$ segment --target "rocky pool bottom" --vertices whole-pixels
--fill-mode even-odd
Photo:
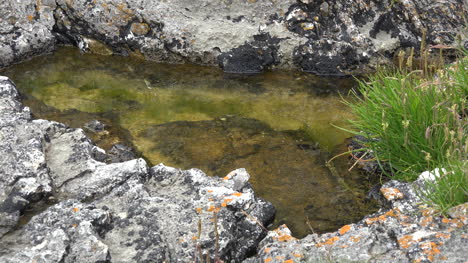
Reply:
[[[135,149],[151,164],[161,163],[182,169],[199,168],[211,176],[223,177],[231,171],[244,166],[251,176],[250,182],[257,195],[273,203],[277,211],[273,228],[285,223],[291,228],[296,237],[303,237],[313,232],[322,233],[338,229],[342,225],[358,221],[365,215],[377,210],[377,202],[365,196],[374,183],[356,169],[347,171],[352,164],[344,156],[333,163],[338,174],[332,174],[325,162],[334,155],[346,151],[346,138],[351,135],[331,125],[347,127],[347,120],[353,117],[341,100],[355,83],[351,78],[323,78],[297,72],[279,71],[250,76],[227,75],[215,68],[190,65],[168,65],[153,63],[135,58],[81,54],[76,48],[61,48],[52,55],[38,57],[27,62],[13,66],[2,72],[15,81],[23,97],[23,103],[31,108],[34,118],[58,121],[74,128],[84,128],[85,133],[100,147],[112,154],[127,149],[120,145],[125,145]],[[129,158],[109,157],[124,160],[131,159],[132,153],[126,150]]]
[[[320,235],[312,234],[302,239],[295,239],[285,225],[269,232],[262,227],[272,220],[274,209],[270,203],[256,196],[249,183],[249,174],[243,169],[233,170],[225,178],[211,177],[196,169],[182,170],[161,165],[149,168],[143,158],[108,164],[101,162],[109,157],[105,151],[93,145],[81,129],[69,128],[57,122],[32,119],[30,110],[19,102],[19,95],[12,82],[7,77],[0,77],[0,175],[0,262],[196,262],[222,260],[231,262],[465,262],[468,243],[466,204],[451,209],[449,218],[442,217],[423,205],[415,193],[414,187],[425,187],[422,177],[413,183],[387,182],[380,190],[384,201],[382,209],[354,224],[342,226],[338,231]],[[47,207],[22,225],[17,225],[24,210],[48,202]]]

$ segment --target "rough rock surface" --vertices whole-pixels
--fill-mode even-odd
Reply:
[[[31,120],[29,108],[21,106],[15,86],[7,77],[0,77],[0,262],[187,262],[201,257],[237,262],[255,253],[256,246],[268,231],[263,227],[273,220],[275,210],[270,203],[255,197],[248,180],[249,176],[244,169],[235,170],[223,179],[215,177],[209,177],[199,170],[194,169],[186,171],[159,165],[149,169],[144,159],[136,159],[118,163],[107,164],[96,160],[106,154],[103,150],[93,145],[81,129],[68,128],[59,123],[43,120]],[[25,210],[37,206],[40,201],[43,209],[35,209],[35,216]],[[57,204],[51,205],[52,200]]]
[[[0,68],[4,67],[16,62],[28,59],[32,56],[49,52],[54,50],[56,42],[56,38],[53,32],[53,27],[56,22],[54,18],[54,12],[57,7],[55,0],[29,0],[25,1],[0,1]]]
[[[258,256],[249,259],[245,262],[285,262],[289,260],[294,260],[288,262],[466,262],[466,251],[468,251],[468,233],[467,228],[468,220],[466,212],[454,214],[453,218],[446,218],[437,214],[432,210],[424,206],[416,194],[414,189],[425,186],[422,174],[419,179],[413,183],[404,183],[396,181],[391,181],[383,185],[380,191],[386,200],[386,208],[382,208],[379,212],[368,216],[356,224],[345,225],[335,232],[319,235],[314,234],[298,240],[291,236],[290,230],[285,226],[269,232],[266,238],[260,243]],[[466,203],[454,210],[466,210]]]
[[[388,62],[398,48],[419,47],[423,30],[427,30],[427,41],[429,45],[454,43],[457,34],[463,30],[466,14],[464,0],[433,1],[429,0],[390,0],[326,1],[322,0],[304,1],[240,0],[160,1],[138,0],[41,0],[3,1],[0,5],[0,67],[53,49],[55,41],[75,44],[83,50],[103,54],[131,54],[158,61],[181,63],[187,61],[200,64],[219,65],[227,72],[244,73],[254,73],[270,67],[295,68],[320,74],[341,74],[361,72],[380,62]]]

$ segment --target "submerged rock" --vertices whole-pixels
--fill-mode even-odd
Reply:
[[[455,44],[456,35],[463,30],[466,10],[462,0],[435,1],[423,0],[413,0],[327,1],[323,0],[309,1],[269,1],[265,0],[249,1],[200,0],[195,2],[187,0],[169,1],[126,0],[118,2],[111,0],[67,0],[47,1],[26,0],[18,2],[4,1],[0,5],[0,58],[0,67],[53,49],[56,41],[75,44],[83,50],[100,54],[132,54],[152,60],[177,63],[188,61],[199,64],[220,65],[226,72],[241,73],[255,73],[271,67],[296,68],[319,74],[345,74],[362,72],[382,62],[389,63],[397,49],[411,47],[419,48],[423,31],[427,31],[427,45]]]

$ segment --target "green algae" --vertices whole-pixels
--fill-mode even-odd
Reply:
[[[163,65],[131,58],[82,54],[71,48],[61,48],[53,55],[34,58],[29,62],[13,66],[1,73],[13,78],[22,93],[27,94],[25,104],[31,107],[36,117],[60,121],[75,127],[82,127],[85,122],[94,119],[102,120],[111,127],[109,138],[94,138],[102,148],[107,149],[113,144],[126,140],[154,164],[159,163],[184,168],[198,167],[211,175],[223,176],[233,169],[244,167],[252,174],[251,182],[257,194],[272,202],[278,210],[275,225],[286,223],[299,238],[311,232],[308,223],[318,232],[336,229],[341,225],[358,220],[376,206],[364,202],[363,196],[368,187],[366,180],[358,172],[348,172],[346,160],[341,158],[337,164],[337,169],[343,178],[335,178],[323,164],[331,155],[343,150],[343,143],[350,135],[332,126],[348,127],[347,120],[353,117],[336,93],[345,94],[354,83],[348,79],[327,79],[296,72],[269,72],[253,76],[240,76],[224,75],[220,70],[208,67],[188,65]],[[348,188],[341,186],[342,181],[347,183]]]

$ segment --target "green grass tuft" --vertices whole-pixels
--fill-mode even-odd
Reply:
[[[388,164],[387,175],[399,180],[414,181],[422,171],[431,171],[437,168],[444,168],[451,172],[440,178],[424,194],[426,200],[444,211],[453,206],[467,201],[467,176],[466,172],[467,142],[468,138],[466,130],[468,122],[467,116],[468,80],[468,58],[465,53],[464,57],[457,62],[437,70],[436,74],[427,74],[419,70],[409,72],[399,69],[382,69],[364,81],[360,81],[358,90],[353,92],[354,97],[353,101],[346,102],[357,116],[357,120],[351,122],[356,135],[363,135],[366,139],[363,145],[376,157],[379,162]]]

